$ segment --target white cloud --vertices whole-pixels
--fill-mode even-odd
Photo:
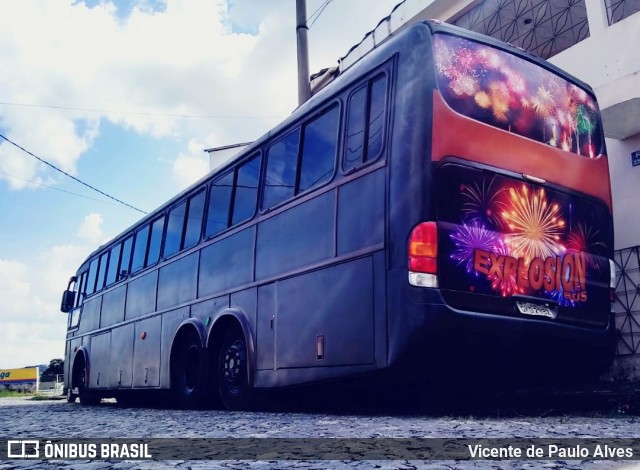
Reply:
[[[0,8],[12,14],[0,16],[0,87],[3,91],[3,101],[21,106],[2,105],[0,127],[8,137],[71,173],[75,173],[78,160],[97,138],[101,118],[152,137],[171,136],[197,139],[211,147],[256,139],[296,107],[295,5],[291,2],[258,2],[254,0],[218,1],[206,0],[166,0],[162,9],[153,11],[152,2],[138,1],[127,16],[118,16],[116,6],[106,0],[91,8],[81,1],[71,3],[67,0],[0,0]],[[311,72],[332,64],[390,11],[396,0],[379,1],[353,0],[329,5],[310,31]],[[35,179],[48,171],[46,167],[4,143],[0,147],[0,171],[24,179]],[[15,190],[25,188],[25,183],[1,174]],[[217,116],[216,119],[180,118],[175,115]],[[321,2],[309,1],[308,12],[314,12]],[[56,106],[52,109],[32,106]]]
[[[103,219],[102,215],[98,213],[90,213],[84,218],[82,223],[77,232],[77,235],[80,239],[88,241],[96,244],[102,241],[103,237],[102,229]]]
[[[63,357],[67,316],[59,311],[61,293],[66,287],[68,280],[87,254],[87,247],[81,246],[66,245],[54,247],[47,251],[35,255],[36,263],[26,263],[9,259],[0,259],[0,323],[2,327],[2,341],[0,341],[0,368],[14,368],[44,363],[48,363],[52,358]]]
[[[193,138],[189,143],[188,147],[189,153],[181,153],[174,162],[172,168],[172,176],[178,183],[181,188],[185,188],[205,175],[209,170],[209,160],[204,150],[204,145],[199,143]]]

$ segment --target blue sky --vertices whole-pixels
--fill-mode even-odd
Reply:
[[[148,212],[209,171],[206,148],[254,140],[289,114],[296,106],[295,0],[117,0],[0,0],[0,10],[12,15],[0,15],[0,134],[84,181],[136,207]],[[68,279],[91,251],[138,220],[142,214],[117,204],[65,177],[0,139],[0,306],[0,368],[24,367],[63,356],[66,316],[59,312],[59,301]],[[311,72],[330,66],[392,10],[399,0],[333,0],[310,30]],[[321,7],[325,0],[308,0],[309,15]]]

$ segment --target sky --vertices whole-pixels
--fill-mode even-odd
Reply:
[[[290,114],[297,105],[295,0],[0,0],[0,134],[33,154],[73,176],[145,212],[154,209],[209,171],[209,159],[204,149],[255,140]],[[0,138],[0,368],[15,368],[48,363],[53,358],[63,358],[67,316],[59,311],[61,295],[68,281],[89,253],[136,222],[143,214],[96,193]],[[401,0],[332,0],[309,29],[311,73],[334,64]],[[326,0],[306,0],[309,17],[323,6]]]

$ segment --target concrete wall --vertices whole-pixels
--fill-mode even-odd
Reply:
[[[611,176],[614,213],[615,246],[616,250],[640,245],[640,166],[632,167],[630,152],[640,150],[640,134],[624,140],[606,139],[609,156],[609,164]]]

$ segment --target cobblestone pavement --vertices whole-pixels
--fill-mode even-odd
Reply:
[[[22,398],[2,398],[0,402],[0,438],[21,439],[38,438],[128,438],[169,437],[223,438],[236,437],[256,438],[293,437],[331,437],[376,438],[385,437],[426,438],[431,437],[466,438],[537,438],[597,437],[602,438],[640,438],[640,417],[601,418],[566,416],[541,417],[529,416],[515,418],[437,417],[392,413],[381,415],[364,414],[358,415],[320,413],[189,411],[168,409],[124,408],[112,403],[104,403],[96,407],[85,407],[63,401],[35,401]],[[0,461],[0,470],[30,468],[97,469],[222,468],[255,469],[278,468],[298,468],[313,469],[334,468],[425,469],[528,468],[565,469],[640,468],[640,461],[569,460],[565,461],[322,461],[161,461],[21,461]]]

